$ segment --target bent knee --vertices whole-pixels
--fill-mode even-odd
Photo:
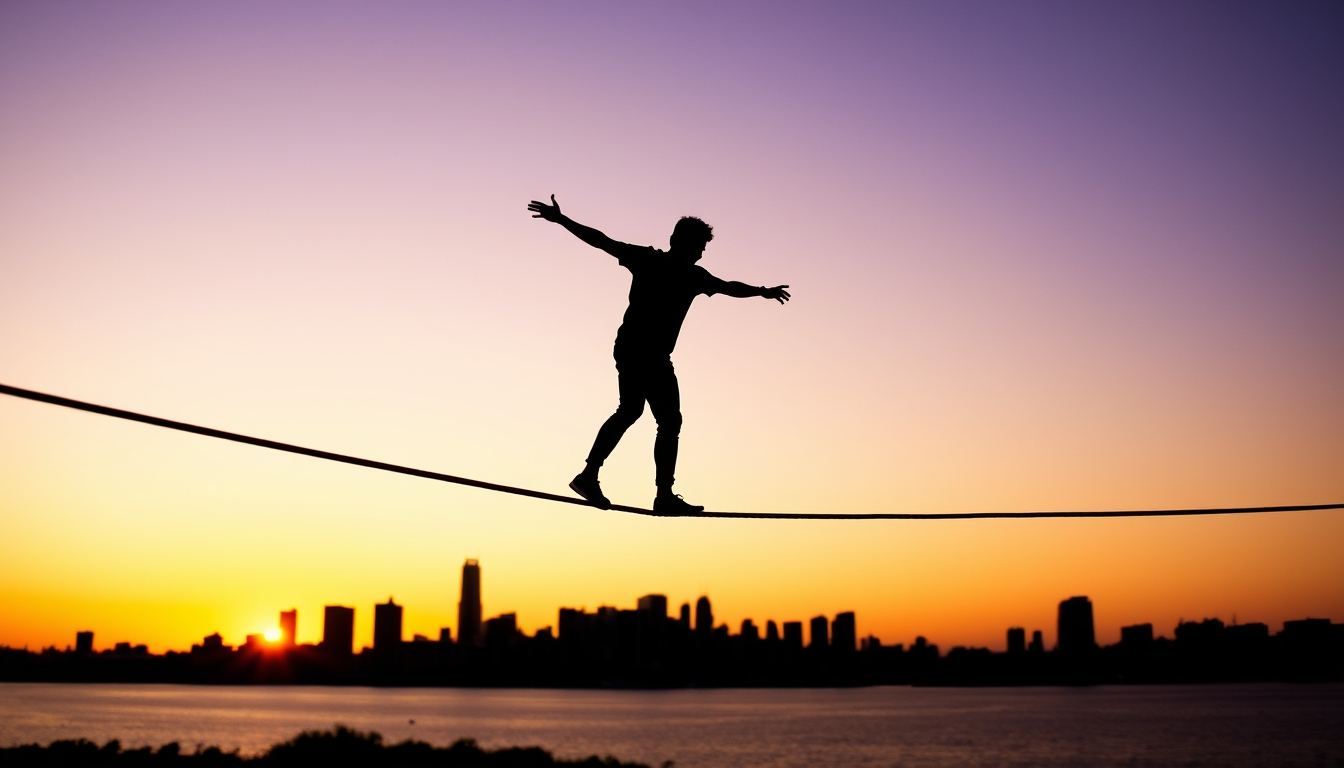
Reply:
[[[683,420],[682,415],[678,412],[671,414],[664,414],[660,416],[656,416],[659,431],[679,432],[682,426]]]
[[[615,413],[614,417],[632,424],[642,416],[644,409],[644,404],[642,401],[637,403],[621,403]]]

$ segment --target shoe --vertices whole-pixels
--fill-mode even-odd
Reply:
[[[597,478],[580,474],[573,479],[569,485],[571,490],[597,508],[606,510],[611,508],[611,503],[602,492]]]
[[[704,506],[689,504],[680,495],[668,493],[669,494],[659,494],[655,499],[653,507],[654,514],[666,516],[693,516],[704,512]]]

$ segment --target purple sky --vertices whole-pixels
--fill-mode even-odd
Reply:
[[[1323,503],[1344,499],[1344,9],[1337,3],[1112,3],[638,4],[42,3],[0,5],[0,381],[208,425],[497,481],[561,491],[616,399],[610,349],[629,279],[616,264],[525,212],[526,201],[555,193],[566,213],[621,240],[663,246],[678,215],[700,214],[717,229],[703,265],[724,278],[793,286],[788,307],[718,297],[696,301],[676,355],[686,415],[679,489],[713,509],[838,511],[1111,508]],[[675,603],[709,590],[731,621],[858,609],[861,628],[898,642],[917,630],[961,642],[998,642],[1006,623],[1046,625],[1059,598],[1090,593],[1104,625],[1222,613],[1271,622],[1306,613],[1344,617],[1338,513],[1255,520],[1030,526],[782,526],[631,520],[309,465],[14,402],[0,402],[0,506],[13,533],[0,547],[0,598],[15,608],[0,626],[0,643],[57,642],[87,616],[163,644],[216,628],[238,635],[286,608],[406,596],[416,628],[450,624],[453,575],[463,556],[480,556],[490,575],[487,611],[518,609],[525,627],[546,625],[556,604],[632,601],[635,592],[665,591]],[[640,423],[611,460],[603,482],[617,501],[648,503],[651,423]],[[220,571],[250,575],[215,587]]]

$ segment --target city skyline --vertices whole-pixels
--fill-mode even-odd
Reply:
[[[698,216],[715,228],[701,264],[718,277],[792,286],[787,307],[697,297],[673,353],[684,415],[676,483],[688,500],[721,511],[834,513],[1158,509],[1333,503],[1344,499],[1344,227],[1344,98],[1339,3],[1010,3],[690,4],[352,4],[131,0],[110,4],[0,3],[0,383],[198,425],[520,487],[564,493],[618,395],[611,351],[631,282],[614,260],[528,217],[527,201],[556,195],[567,214],[627,243],[664,248],[679,216]],[[1103,644],[1123,626],[1207,615],[1270,623],[1289,616],[1344,616],[1344,511],[1171,520],[806,521],[657,519],[528,499],[326,462],[0,397],[0,645],[66,645],[81,626],[164,649],[198,643],[200,626],[237,638],[276,628],[276,609],[298,609],[297,642],[310,643],[325,604],[354,605],[353,642],[372,643],[374,605],[396,595],[408,634],[458,624],[457,568],[467,557],[491,564],[484,610],[509,609],[526,632],[553,622],[556,605],[625,605],[635,585],[679,603],[707,594],[728,623],[855,610],[860,634],[998,647],[1005,626],[1054,631],[1059,598],[1088,594]],[[647,506],[654,491],[652,419],[641,420],[603,466],[603,489],[614,502]]]
[[[608,610],[628,610],[615,605],[600,605],[590,614],[587,607],[558,606],[552,623],[537,624],[530,633],[517,622],[517,612],[505,611],[492,617],[481,614],[483,569],[478,559],[468,558],[462,566],[459,590],[459,623],[464,613],[472,624],[464,640],[460,624],[440,627],[431,634],[413,631],[408,640],[404,622],[405,605],[397,604],[393,596],[372,606],[373,620],[370,643],[357,643],[354,629],[358,608],[342,605],[324,605],[318,639],[305,645],[339,655],[384,651],[400,643],[436,641],[477,646],[483,645],[491,622],[506,621],[510,632],[560,637],[566,621],[596,615]],[[854,610],[794,619],[765,618],[758,626],[755,617],[743,617],[736,627],[729,622],[715,620],[712,600],[706,595],[682,602],[674,615],[666,595],[652,593],[635,598],[633,610],[681,623],[688,632],[722,631],[729,635],[795,643],[801,648],[827,647],[840,644],[856,650],[875,639],[879,645],[913,645],[917,639],[939,647],[938,639],[921,633],[909,638],[886,638],[859,632]],[[1056,609],[1053,635],[1047,635],[1044,627],[1007,627],[1003,632],[1003,644],[980,646],[943,642],[942,647],[984,647],[995,652],[1023,652],[1029,649],[1071,652],[1112,644],[1098,641],[1092,601],[1086,596],[1074,596],[1060,601]],[[245,634],[241,643],[232,643],[216,630],[204,637],[215,646],[264,644],[278,648],[295,647],[298,609],[280,610],[277,626]],[[1145,634],[1148,641],[1163,637],[1151,621],[1113,628],[1106,636],[1115,636],[1120,643]],[[96,630],[78,630],[75,650],[96,652]],[[1270,622],[1238,622],[1235,616],[1228,623],[1232,626],[1252,624],[1273,632]],[[118,640],[103,649],[142,646],[128,640]],[[1195,621],[1221,621],[1221,617],[1204,617]],[[1183,617],[1173,628],[1173,635],[1187,620]]]

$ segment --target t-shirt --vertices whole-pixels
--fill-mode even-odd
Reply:
[[[619,263],[633,274],[627,309],[615,341],[615,357],[620,358],[663,358],[669,356],[674,349],[682,324],[692,302],[698,294],[711,295],[721,292],[725,283],[702,267],[675,258],[663,251],[650,247],[617,243],[613,253]]]

